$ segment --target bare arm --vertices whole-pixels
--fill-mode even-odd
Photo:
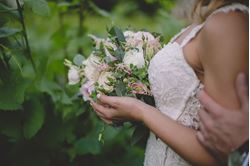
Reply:
[[[144,122],[146,126],[158,136],[163,141],[167,144],[177,153],[182,157],[193,165],[214,166],[216,165],[216,161],[203,147],[196,138],[195,130],[191,129],[179,124],[175,121],[165,115],[155,108],[148,105],[136,99],[127,97],[114,97],[102,95],[99,97],[99,101],[104,104],[108,104],[112,108],[108,108],[102,105],[96,103],[92,103],[92,105],[98,115],[104,120],[109,123],[113,120],[126,120],[131,119]]]
[[[229,110],[222,107],[218,104],[211,98],[207,95],[205,91],[200,92],[199,97],[200,101],[203,103],[205,110],[200,110],[199,114],[202,126],[201,131],[197,135],[198,140],[200,141],[203,146],[207,148],[220,159],[227,160],[227,158],[223,158],[226,156],[232,151],[240,147],[244,143],[248,140],[249,131],[248,120],[249,122],[248,101],[248,87],[246,78],[243,74],[239,74],[236,81],[236,85],[238,97],[241,103],[241,110]]]
[[[214,166],[218,164],[216,162],[214,159],[201,145],[198,141],[196,137],[196,131],[190,128],[188,128],[180,124],[168,117],[164,115],[159,111],[154,108],[148,108],[140,111],[143,112],[143,121],[150,129],[152,131],[177,153],[183,158],[187,161],[191,163],[193,165],[204,165],[202,166],[210,165]],[[144,109],[140,107],[139,109]]]
[[[204,79],[205,91],[216,101],[220,104],[226,108],[236,109],[240,109],[240,103],[238,99],[235,86],[235,82],[237,74],[241,72],[247,74],[248,72],[248,16],[240,12],[231,12],[227,14],[223,13],[219,13],[209,19],[207,23],[202,30],[199,37],[200,43],[199,49],[198,51],[200,55],[202,64],[204,69]]]
[[[155,108],[145,104],[135,99],[127,97],[110,97],[102,95],[99,99],[99,101],[112,107],[106,107],[96,103],[92,103],[95,110],[100,117],[108,122],[112,120],[119,120],[121,119],[126,120],[130,119],[142,121],[158,136],[176,152],[187,161],[194,165],[217,165],[215,160],[203,147],[198,141],[194,130],[185,127],[179,124],[175,121],[164,115]],[[204,55],[203,62],[205,73],[205,82],[206,90],[222,103],[225,105],[233,107],[238,107],[238,101],[237,101],[233,85],[234,75],[240,71],[245,71],[248,66],[243,64],[246,62],[245,58],[245,46],[238,48],[235,41],[223,43],[225,38],[213,38],[213,36],[219,35],[212,31],[223,28],[226,28],[219,25],[219,27],[206,27],[205,31],[201,32],[205,34],[201,36],[201,45],[206,45],[206,47],[201,47],[200,53]],[[228,45],[234,49],[229,51],[224,52],[217,47],[223,45],[222,49],[226,49],[224,45]],[[234,60],[235,57],[231,55],[231,51],[236,55],[242,56],[238,61]],[[225,59],[230,59],[229,63],[224,63]],[[223,98],[223,93],[226,92],[226,99]],[[228,36],[231,33],[226,32]],[[229,72],[229,74],[225,74],[224,72]],[[216,58],[220,56],[224,58]],[[232,40],[231,38],[225,40]],[[219,40],[223,39],[223,42]],[[223,23],[221,20],[218,21]]]
[[[223,109],[214,110],[216,115],[220,113],[220,110],[224,110],[223,116],[228,118],[216,118],[211,111],[208,113],[204,111],[200,111],[201,123],[200,127],[202,131],[207,131],[211,132],[211,130],[216,131],[212,134],[208,135],[202,135],[199,133],[198,137],[205,136],[206,140],[201,143],[208,144],[212,142],[215,147],[210,146],[210,150],[219,147],[223,149],[229,146],[221,142],[221,139],[214,139],[218,135],[222,135],[227,137],[222,139],[230,141],[233,135],[228,135],[228,131],[220,130],[227,128],[228,124],[240,124],[243,122],[236,122],[242,114],[240,111],[240,101],[237,95],[235,85],[236,76],[239,72],[248,73],[248,17],[242,13],[232,12],[226,15],[223,13],[217,14],[216,17],[210,19],[208,24],[204,28],[201,34],[200,41],[201,44],[200,49],[201,60],[205,71],[204,79],[205,83],[205,91],[211,96],[222,106],[218,107]],[[223,151],[219,149],[222,153],[225,160],[230,151],[230,150]],[[215,124],[219,119],[221,124],[217,123]],[[232,127],[227,129],[231,131]]]

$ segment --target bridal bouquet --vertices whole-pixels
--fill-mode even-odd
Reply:
[[[118,28],[114,26],[108,30],[108,38],[99,38],[93,35],[89,35],[93,40],[94,47],[90,55],[86,59],[78,53],[73,60],[73,62],[66,59],[65,60],[64,64],[69,67],[68,76],[68,80],[70,85],[77,84],[81,85],[79,91],[84,101],[92,100],[96,100],[99,93],[107,95],[118,96],[126,96],[135,97],[149,104],[154,105],[154,101],[150,89],[148,77],[148,69],[149,63],[152,58],[161,48],[160,35],[153,34],[148,32],[142,31],[135,32],[131,31],[127,31],[123,32]]]

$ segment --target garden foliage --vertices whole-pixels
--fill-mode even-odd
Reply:
[[[160,31],[159,27],[163,27],[162,33],[167,41],[182,25],[169,16],[167,11],[162,12],[173,7],[174,1],[162,4],[161,0],[120,1],[108,0],[105,6],[102,0],[68,0],[64,1],[54,0],[7,0],[0,3],[0,165],[7,166],[44,166],[51,165],[60,166],[97,165],[108,166],[137,166],[143,163],[144,146],[131,146],[130,138],[133,131],[127,126],[120,128],[108,127],[104,134],[105,144],[98,143],[98,134],[103,126],[88,104],[84,104],[76,94],[78,87],[67,85],[67,70],[63,63],[64,58],[72,58],[78,53],[86,56],[91,49],[91,41],[86,35],[90,33],[97,33],[101,34],[106,31],[105,27],[113,22],[119,26],[129,26],[143,29],[154,17],[156,21],[151,23],[151,31]],[[149,13],[153,16],[147,15],[149,6],[153,6]],[[163,22],[157,25],[156,22]]]

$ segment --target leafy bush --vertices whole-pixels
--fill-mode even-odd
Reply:
[[[48,165],[73,166],[81,165],[124,166],[130,165],[135,166],[142,165],[144,150],[143,146],[130,146],[130,139],[132,131],[128,126],[117,128],[108,127],[104,133],[105,144],[98,143],[98,134],[103,125],[93,112],[88,104],[84,103],[76,94],[78,87],[67,86],[66,71],[63,61],[64,58],[72,58],[77,52],[87,56],[91,47],[91,42],[85,34],[90,33],[104,34],[107,25],[113,21],[123,29],[130,25],[138,29],[147,28],[152,31],[162,32],[167,41],[183,25],[170,17],[167,12],[156,12],[157,16],[150,18],[140,11],[136,11],[132,18],[124,15],[122,7],[126,2],[122,1],[113,4],[109,12],[99,8],[96,4],[89,0],[55,1],[36,0],[12,1],[8,0],[10,6],[2,2],[0,4],[0,98],[0,165],[9,166],[44,166]]]

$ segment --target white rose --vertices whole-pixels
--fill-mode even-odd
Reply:
[[[117,58],[111,55],[111,54],[105,46],[104,45],[104,50],[107,57],[109,57],[110,61],[114,61],[118,59]]]
[[[98,81],[99,85],[103,87],[105,90],[105,91],[110,92],[114,91],[113,90],[113,86],[108,85],[109,83],[109,82],[108,78],[112,78],[114,79],[113,75],[112,77],[112,72],[102,72],[99,77]]]
[[[91,81],[97,81],[98,78],[100,74],[99,66],[100,64],[100,58],[92,54],[84,61],[83,62],[84,66],[85,64],[84,73],[86,78]]]
[[[70,68],[68,72],[68,80],[70,85],[72,85],[77,84],[80,80],[79,72],[77,68],[73,67],[70,67]]]
[[[124,57],[123,62],[126,66],[130,67],[130,64],[132,64],[138,67],[138,68],[142,68],[145,64],[145,62],[143,52],[143,50],[140,46],[139,48],[131,49],[130,50],[126,52]]]
[[[143,38],[147,41],[155,40],[155,38],[151,33],[142,31],[138,31],[134,36],[134,38],[139,40],[143,40]]]
[[[134,37],[134,34],[136,34],[132,31],[126,31],[123,33],[125,38],[128,39],[126,38],[130,38]]]

